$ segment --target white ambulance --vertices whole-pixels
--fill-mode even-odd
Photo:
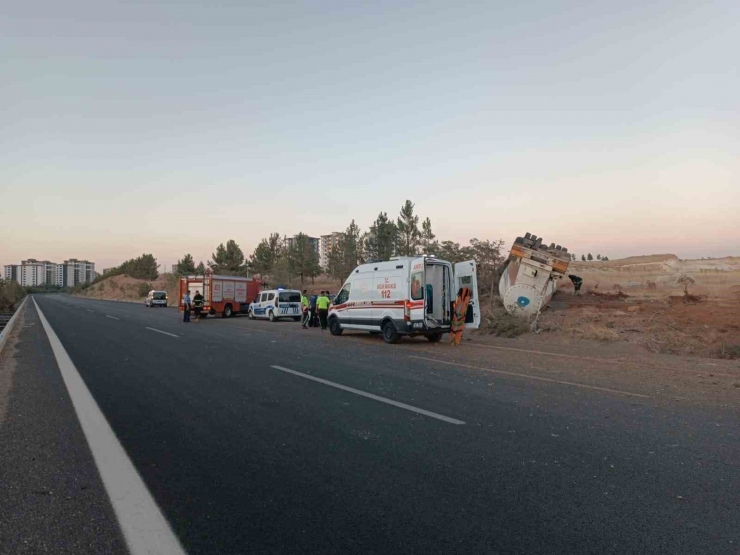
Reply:
[[[396,343],[401,335],[424,335],[432,342],[438,342],[450,330],[453,312],[452,307],[458,292],[464,286],[472,291],[466,317],[466,329],[478,329],[481,319],[477,285],[476,263],[472,260],[455,264],[429,256],[414,257],[395,257],[388,261],[364,264],[354,269],[331,305],[328,316],[329,329],[333,335],[340,335],[344,329],[361,330],[382,334],[387,343]]]

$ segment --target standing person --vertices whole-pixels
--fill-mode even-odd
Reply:
[[[183,298],[183,304],[184,308],[183,315],[183,322],[190,322],[190,318],[191,304],[192,303],[190,295],[190,290],[188,290]]]
[[[576,295],[580,297],[580,290],[582,286],[583,282],[582,278],[576,275],[571,274],[567,276],[572,282],[574,286]]]
[[[328,308],[329,310],[330,301],[325,291],[321,291],[321,293],[317,299],[316,304],[318,311],[319,318],[322,331],[326,330],[327,324]]]
[[[198,290],[196,290],[196,294],[193,298],[193,307],[196,318],[196,322],[200,321],[200,317],[204,304],[204,298]]]
[[[303,290],[301,297],[302,319],[302,328],[307,330],[307,328],[311,314],[310,309],[310,304],[309,300],[307,296],[307,290]]]
[[[310,310],[309,327],[317,327],[317,315],[316,302],[318,297],[317,293],[310,296]]]

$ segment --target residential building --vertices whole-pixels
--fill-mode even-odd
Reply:
[[[94,268],[94,263],[75,259],[66,260],[62,265],[49,261],[39,261],[35,259],[22,260],[21,265],[5,265],[4,270],[4,279],[18,282],[22,286],[36,287],[46,285],[55,285],[61,287],[70,287],[82,283],[89,283],[94,280],[97,275]]]
[[[332,233],[320,236],[319,253],[319,263],[322,269],[326,270],[328,263],[328,259],[329,255],[334,248],[338,246],[340,241],[343,236],[343,232],[332,232]]]
[[[318,255],[320,252],[320,240],[321,239],[307,236],[307,239],[309,243]],[[296,239],[297,235],[291,238],[287,238],[287,247],[292,248],[295,244]]]

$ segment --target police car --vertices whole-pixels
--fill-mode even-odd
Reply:
[[[249,319],[266,318],[273,322],[281,318],[291,318],[296,321],[300,321],[301,317],[301,294],[299,290],[285,289],[263,290],[249,307],[248,315]]]

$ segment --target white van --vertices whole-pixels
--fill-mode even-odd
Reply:
[[[478,329],[481,318],[478,298],[476,264],[473,260],[454,264],[429,256],[414,257],[396,257],[388,261],[364,264],[354,269],[333,302],[328,315],[330,332],[334,335],[340,335],[344,329],[364,330],[373,333],[382,333],[387,343],[396,343],[401,335],[426,335],[431,342],[439,341],[443,334],[450,331],[452,320],[452,306],[460,289],[466,287],[471,290],[471,297],[466,316],[466,329]]]
[[[290,317],[296,321],[300,321],[301,317],[301,294],[299,290],[281,289],[275,289],[262,291],[249,306],[248,317],[252,319],[261,318],[266,318],[273,322],[281,318],[286,318]]]

